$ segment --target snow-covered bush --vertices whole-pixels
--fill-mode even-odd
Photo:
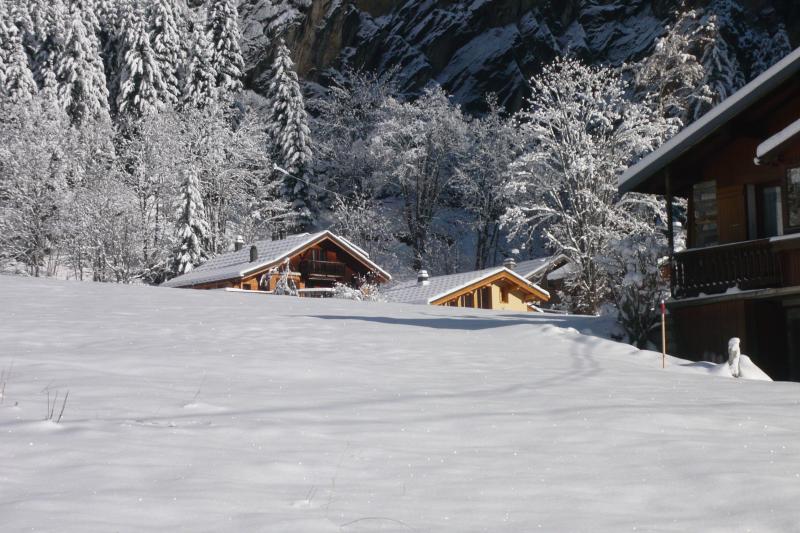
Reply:
[[[611,285],[611,294],[617,313],[617,319],[628,338],[628,342],[642,348],[647,346],[650,335],[659,323],[659,302],[669,296],[669,285],[660,269],[667,253],[667,244],[664,234],[654,233],[627,237],[609,242],[610,252],[606,257],[605,267],[614,281]]]
[[[333,297],[335,298],[359,301],[386,301],[381,293],[378,284],[367,280],[362,279],[358,281],[358,286],[354,287],[350,285],[338,282],[334,284],[334,290]]]

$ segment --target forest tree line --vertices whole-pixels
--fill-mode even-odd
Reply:
[[[790,50],[782,27],[771,34],[752,34],[751,57],[735,57],[727,43],[734,29],[742,36],[735,0],[717,1],[706,9],[682,11],[639,63],[619,66],[591,66],[574,57],[559,58],[530,79],[531,96],[523,110],[510,116],[487,94],[487,113],[477,117],[466,115],[441,88],[431,87],[414,100],[399,95],[389,73],[342,72],[330,87],[303,93],[287,47],[276,30],[270,83],[263,96],[243,89],[238,13],[234,0],[209,0],[204,7],[190,9],[180,0],[1,0],[0,5],[0,260],[5,270],[104,281],[157,283],[193,268],[211,256],[229,250],[237,234],[250,241],[281,233],[328,227],[352,240],[401,276],[425,266],[435,275],[496,265],[504,257],[564,253],[580,268],[565,282],[563,305],[571,311],[595,313],[611,302],[627,321],[641,321],[665,289],[656,270],[665,248],[665,203],[654,197],[617,194],[618,173],[746,83],[742,72],[760,73]],[[649,322],[630,326],[646,332]]]

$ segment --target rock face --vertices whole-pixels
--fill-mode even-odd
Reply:
[[[680,0],[464,0],[243,0],[240,6],[246,57],[248,63],[247,82],[256,92],[263,87],[270,59],[272,36],[283,27],[299,73],[307,81],[325,85],[345,67],[392,73],[401,91],[413,96],[430,83],[439,83],[468,109],[480,110],[485,93],[495,92],[508,109],[518,109],[527,93],[526,79],[557,54],[571,52],[590,62],[616,64],[637,59],[649,51],[654,41],[672,19]],[[784,24],[794,45],[800,40],[800,6],[795,0],[739,0],[748,21],[755,30],[769,32]],[[710,1],[698,0],[693,4],[704,8]],[[734,0],[711,0],[719,4]]]

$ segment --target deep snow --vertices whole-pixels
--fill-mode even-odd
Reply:
[[[0,409],[0,518],[3,531],[438,531],[791,531],[800,524],[800,385],[737,380],[709,375],[704,367],[669,358],[667,371],[660,369],[660,355],[575,332],[595,325],[594,319],[385,304],[25,279],[0,276],[0,370],[11,370]],[[44,422],[48,391],[70,392],[62,423]]]

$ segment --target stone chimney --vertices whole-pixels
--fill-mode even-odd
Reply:
[[[507,257],[503,262],[503,267],[513,271],[516,268],[517,264],[514,258],[512,257]]]
[[[237,235],[235,240],[234,243],[234,251],[241,251],[244,245],[244,240],[242,236],[243,235]]]
[[[254,245],[253,244],[250,248],[250,262],[256,262],[258,258],[258,251],[256,246]]]
[[[429,285],[429,276],[427,270],[423,269],[422,269],[418,272],[418,276],[417,280],[419,286],[425,286]]]

